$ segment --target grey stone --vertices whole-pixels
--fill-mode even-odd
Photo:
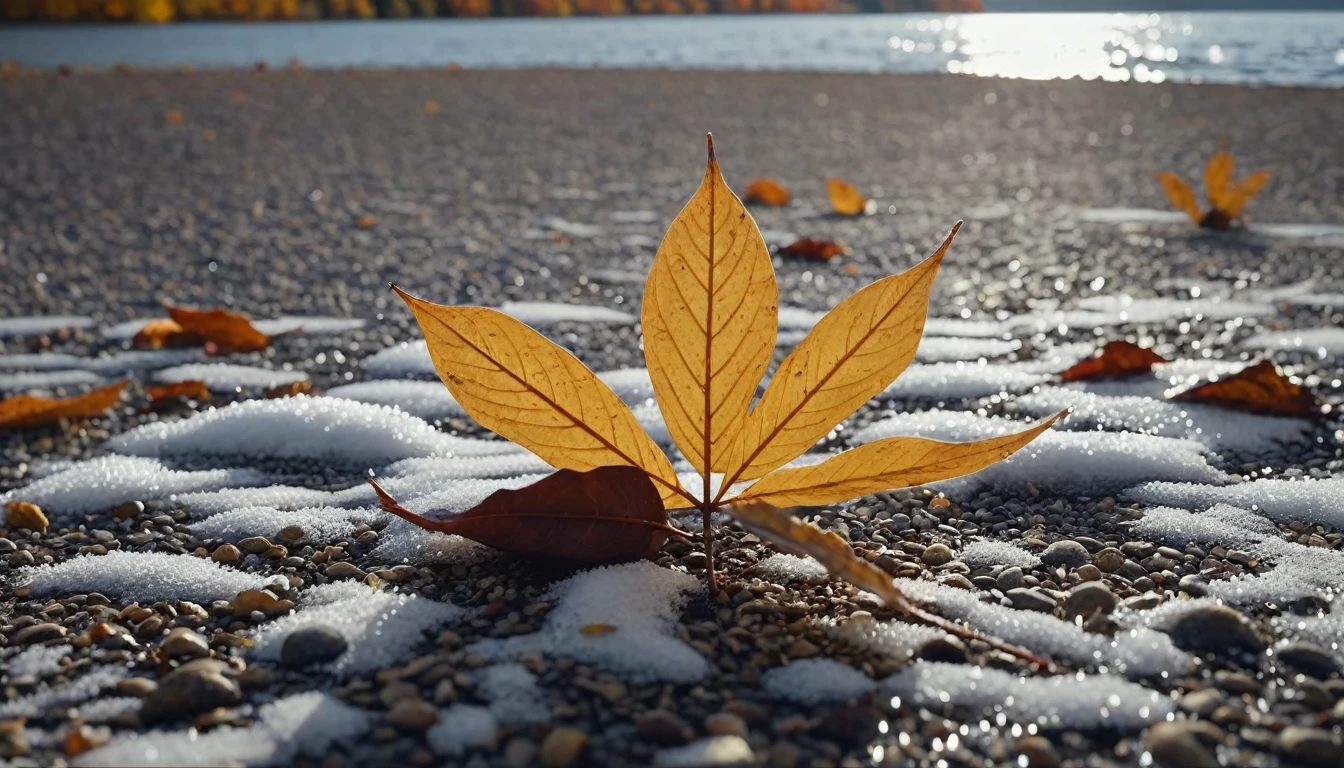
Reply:
[[[1049,545],[1040,557],[1046,565],[1074,568],[1090,562],[1091,556],[1085,547],[1073,540],[1061,540]]]
[[[348,642],[337,630],[325,625],[314,625],[296,630],[286,638],[281,651],[281,662],[285,667],[298,668],[335,661],[348,649]]]

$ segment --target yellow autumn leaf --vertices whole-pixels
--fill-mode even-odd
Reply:
[[[1236,184],[1224,203],[1224,212],[1234,218],[1240,217],[1247,202],[1257,194],[1271,178],[1271,173],[1267,170],[1262,170],[1248,176],[1238,184]]]
[[[903,594],[896,587],[891,576],[876,566],[855,555],[849,542],[833,531],[823,531],[814,525],[802,522],[786,510],[779,509],[761,500],[750,500],[730,505],[727,510],[743,527],[791,554],[813,557],[825,567],[828,572],[880,597],[887,606],[893,607],[904,602]]]
[[[847,298],[820,320],[804,340],[786,358],[775,373],[756,407],[751,411],[733,446],[731,461],[723,464],[724,489],[738,481],[757,478],[801,455],[856,409],[891,384],[913,359],[921,337],[927,313],[930,288],[938,268],[960,226],[959,222],[932,256],[909,271],[879,280]]]
[[[1160,171],[1156,176],[1173,206],[1186,213],[1194,222],[1199,223],[1203,217],[1199,207],[1194,189],[1185,180],[1173,173],[1166,171]]]
[[[834,212],[843,216],[858,216],[864,214],[867,208],[868,200],[852,185],[839,179],[827,178],[825,183],[832,207]]]
[[[1034,439],[1065,414],[1059,413],[1020,432],[968,443],[951,443],[916,437],[894,437],[878,440],[843,452],[812,466],[782,469],[766,475],[733,499],[764,502],[776,506],[814,506],[834,503],[881,491],[917,486],[973,473],[1004,459]]]
[[[1204,174],[1204,180],[1208,202],[1215,209],[1227,211],[1226,203],[1235,190],[1234,178],[1235,174],[1235,160],[1229,152],[1219,151],[1214,154],[1207,163]]]
[[[769,251],[752,217],[723,179],[709,139],[709,159],[701,185],[671,225],[658,250],[645,289],[641,319],[647,364],[655,393],[672,438],[695,469],[701,473],[726,471],[726,451],[740,434],[753,395],[772,358],[776,340],[778,292]]]
[[[480,424],[530,450],[556,468],[584,471],[603,466],[635,466],[647,472],[670,508],[692,503],[680,486],[671,464],[619,397],[572,354],[519,321],[497,310],[479,307],[437,305],[412,296],[393,286],[415,315],[425,337],[436,370],[459,404]]]

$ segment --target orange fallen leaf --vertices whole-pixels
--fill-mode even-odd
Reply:
[[[310,394],[313,388],[310,380],[305,379],[286,384],[273,387],[266,389],[263,394],[266,399],[277,399]]]
[[[125,379],[114,384],[94,390],[79,396],[67,398],[49,398],[22,394],[0,402],[0,429],[25,429],[52,424],[63,418],[80,418],[98,415],[116,404],[127,384]]]
[[[1108,342],[1098,356],[1079,362],[1060,374],[1061,380],[1067,382],[1123,378],[1151,371],[1153,365],[1169,361],[1151,350],[1123,340]]]
[[[786,188],[772,179],[763,178],[749,182],[744,191],[744,202],[760,204],[770,206],[787,206],[791,200],[791,194]]]
[[[372,479],[368,480],[378,496],[382,509],[429,530],[460,535],[494,548],[516,554],[591,563],[630,561],[654,556],[671,531],[660,493],[642,469],[629,466],[604,466],[584,472],[562,469],[524,488],[498,490],[472,509],[459,513],[436,510],[420,515],[403,508]]]
[[[828,177],[825,181],[827,190],[834,212],[843,216],[859,216],[866,212],[868,201],[855,187],[844,181]]]
[[[423,111],[429,115],[437,115],[440,110],[440,105],[436,100],[428,99],[423,104]]]
[[[845,265],[844,270],[845,274],[851,276],[857,276],[859,272],[858,265],[850,263]]]
[[[177,125],[183,123],[186,118],[185,112],[177,107],[164,112],[164,120],[167,125]]]
[[[585,636],[602,636],[617,631],[618,628],[612,625],[603,623],[593,623],[582,626],[579,633]]]
[[[1272,361],[1266,359],[1231,376],[1196,386],[1175,395],[1170,399],[1177,401],[1201,403],[1239,411],[1269,415],[1313,419],[1322,416],[1321,405],[1310,392],[1281,374]]]
[[[160,349],[171,346],[193,346],[201,342],[201,337],[187,338],[181,325],[169,318],[158,318],[147,322],[145,326],[135,334],[132,341],[133,347],[145,349]]]
[[[1262,170],[1248,176],[1240,182],[1235,181],[1235,160],[1230,153],[1221,150],[1211,157],[1205,169],[1204,178],[1207,197],[1210,207],[1207,211],[1201,211],[1193,187],[1179,176],[1168,171],[1157,172],[1156,177],[1173,205],[1185,213],[1198,225],[1205,228],[1224,230],[1230,228],[1232,224],[1243,221],[1243,208],[1261,190],[1271,177],[1270,171]]]
[[[371,215],[366,214],[359,217],[355,223],[358,228],[366,230],[374,228],[377,224],[377,219]]]
[[[7,503],[4,507],[4,520],[7,527],[44,532],[49,528],[49,521],[39,506],[30,502],[15,500]]]
[[[97,748],[107,743],[108,738],[94,733],[87,725],[79,724],[72,727],[67,733],[64,743],[65,756],[73,758]]]
[[[188,380],[151,386],[145,390],[152,403],[156,404],[171,399],[184,399],[202,401],[208,401],[211,395],[204,381],[198,380]]]
[[[830,240],[807,238],[802,238],[786,246],[781,247],[778,252],[781,256],[811,260],[828,261],[837,255],[845,253],[847,249],[839,243]]]
[[[247,315],[229,310],[218,308],[205,310],[187,307],[168,306],[167,310],[172,318],[181,328],[184,333],[196,335],[225,351],[246,352],[264,349],[270,345],[270,338],[255,328]]]

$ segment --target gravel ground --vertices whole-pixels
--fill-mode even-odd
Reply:
[[[730,183],[769,174],[793,189],[795,206],[755,211],[762,229],[838,238],[853,250],[837,264],[776,261],[783,303],[821,308],[931,252],[953,221],[967,219],[935,288],[933,314],[991,319],[1121,290],[1186,297],[1192,285],[1242,289],[1315,279],[1327,290],[1344,288],[1344,246],[1243,234],[1204,234],[1179,225],[1076,224],[1073,207],[1165,207],[1150,171],[1166,167],[1196,178],[1209,154],[1226,141],[1246,169],[1272,167],[1276,178],[1249,211],[1256,222],[1344,223],[1344,171],[1337,134],[1344,106],[1336,91],[1205,86],[1017,82],[939,77],[626,72],[283,72],[27,75],[0,78],[0,274],[0,315],[88,314],[105,323],[158,314],[159,301],[231,306],[259,316],[314,314],[370,318],[369,328],[333,338],[294,336],[232,362],[303,367],[319,389],[361,377],[360,358],[417,333],[386,281],[443,303],[546,299],[635,309],[657,239],[700,177],[704,131],[711,130]],[[808,620],[870,611],[845,584],[776,585],[753,578],[749,568],[769,552],[753,537],[727,529],[722,538],[728,586],[717,602],[700,595],[682,614],[677,633],[714,662],[715,676],[699,685],[628,684],[587,666],[531,657],[554,714],[554,726],[523,728],[462,760],[465,765],[562,765],[575,728],[588,736],[584,762],[645,765],[659,748],[712,734],[742,735],[769,766],[872,764],[876,745],[885,764],[1083,766],[1340,765],[1344,681],[1329,652],[1304,649],[1318,664],[1305,671],[1263,654],[1264,612],[1233,625],[1253,654],[1210,648],[1199,675],[1148,683],[1175,696],[1192,717],[1135,734],[1063,730],[1030,734],[984,721],[981,711],[933,711],[872,697],[839,708],[785,705],[760,690],[761,673],[787,660],[828,654],[881,676],[893,662],[853,648]],[[1143,515],[1128,499],[987,493],[949,506],[920,490],[879,495],[811,513],[895,575],[924,576],[1064,616],[1063,598],[1080,582],[1103,583],[1115,602],[1149,604],[1200,593],[1202,581],[1272,567],[1221,547],[1172,549],[1132,538],[1125,524]],[[204,627],[216,657],[230,659],[251,622],[228,604],[127,606],[94,594],[33,602],[8,577],[17,567],[119,548],[239,556],[220,542],[193,539],[172,503],[129,504],[41,534],[9,529],[0,544],[7,589],[0,619],[4,644],[67,643],[76,646],[65,674],[95,659],[123,659],[154,677],[167,671],[164,631]],[[470,701],[477,659],[463,650],[472,640],[530,632],[550,609],[542,592],[562,572],[501,558],[470,566],[401,567],[378,572],[404,590],[486,611],[440,637],[407,666],[331,689],[349,702],[389,713],[364,742],[317,765],[436,763],[424,740],[424,703]],[[190,409],[147,414],[129,406],[78,427],[0,435],[0,491],[22,486],[45,460],[86,457],[111,434]],[[251,542],[246,569],[302,586],[378,569],[367,556],[379,533],[366,527],[330,548]],[[1236,343],[1257,328],[1339,325],[1339,312],[1302,309],[1258,324],[1168,323],[1126,329],[1128,336],[1174,356],[1237,356]],[[194,670],[232,693],[195,721],[202,730],[247,717],[247,702],[331,686],[325,679],[234,659],[229,669]],[[946,560],[943,550],[978,534],[1023,542],[1033,552],[1069,540],[1082,552],[1017,574]],[[597,370],[643,365],[635,329],[562,324],[550,333]],[[1220,457],[1224,468],[1256,474],[1339,474],[1338,423],[1326,423],[1312,449],[1257,457]],[[825,216],[824,176],[844,177],[878,201],[878,213],[854,220]],[[96,352],[110,346],[92,331],[0,340],[0,351]],[[1275,358],[1297,375],[1320,377],[1322,398],[1339,404],[1340,363],[1292,353]],[[919,652],[925,658],[1021,669],[978,643],[937,641]],[[1341,532],[1295,522],[1282,530],[1290,539],[1344,549]],[[344,487],[359,478],[322,467],[293,466],[309,486]],[[703,553],[673,541],[657,562],[703,572]],[[929,402],[867,405],[852,424],[868,423],[888,408],[927,407]],[[98,620],[125,627],[125,641],[90,636]],[[29,725],[62,734],[69,724],[55,711]],[[153,680],[123,684],[122,695],[156,696]],[[1188,630],[1203,638],[1219,617],[1196,613]],[[9,679],[6,697],[20,695],[39,681]],[[44,764],[57,758],[45,746],[28,758]],[[1064,340],[1093,339],[1093,329],[1073,329]]]

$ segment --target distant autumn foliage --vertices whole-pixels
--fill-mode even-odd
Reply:
[[[646,15],[875,12],[983,12],[982,0],[3,0],[0,4],[0,18],[12,21],[74,22],[123,21],[160,24],[175,21],[224,20],[241,21],[456,17],[523,16],[542,17]]]

